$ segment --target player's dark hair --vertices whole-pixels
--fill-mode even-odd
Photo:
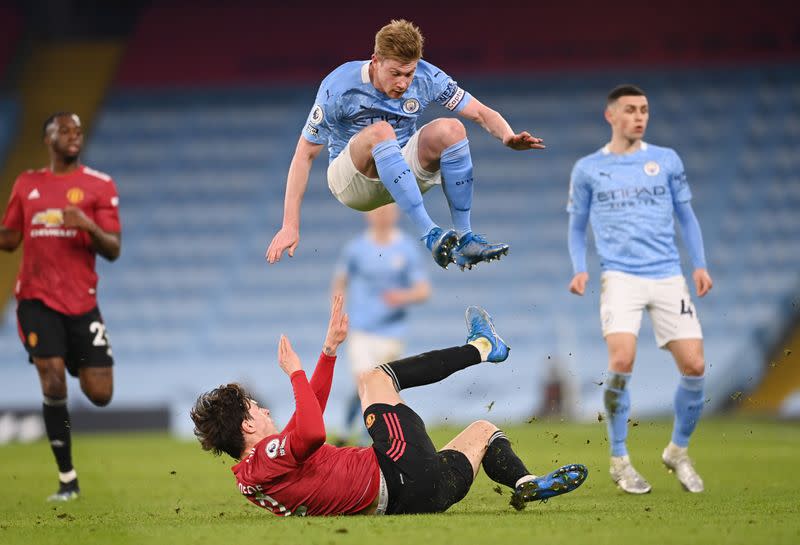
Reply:
[[[194,432],[204,450],[211,451],[216,455],[221,455],[223,452],[238,460],[244,448],[244,437],[241,427],[243,421],[250,418],[249,409],[252,397],[240,384],[232,383],[214,389],[199,396],[189,414],[195,425]]]
[[[638,86],[631,84],[623,84],[615,87],[608,95],[607,100],[607,104],[611,104],[623,96],[646,96],[644,91]]]
[[[44,122],[42,128],[42,135],[43,137],[47,136],[48,129],[51,124],[59,117],[66,116],[71,116],[76,115],[72,112],[63,111],[59,111],[50,115]]]

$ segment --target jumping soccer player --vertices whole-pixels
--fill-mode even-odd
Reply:
[[[507,254],[509,245],[489,243],[482,236],[473,233],[470,219],[473,191],[473,168],[465,127],[454,118],[438,118],[417,130],[417,119],[433,101],[475,122],[512,150],[544,149],[543,141],[524,131],[516,134],[502,116],[473,97],[440,69],[422,59],[424,41],[418,27],[404,20],[394,20],[377,32],[372,60],[347,62],[334,70],[323,81],[296,148],[288,173],[282,226],[270,243],[265,256],[269,263],[278,262],[285,251],[292,257],[299,242],[300,210],[312,163],[327,143],[329,154],[328,185],[335,197],[350,208],[366,212],[394,201],[412,221],[418,233],[438,264],[445,269],[452,261],[463,269]],[[455,229],[442,229],[429,217],[421,195],[437,184],[442,184]]]
[[[239,384],[228,384],[201,395],[191,412],[196,434],[203,448],[218,454],[224,452],[241,461],[232,467],[240,491],[249,501],[278,515],[404,514],[442,512],[465,497],[481,465],[489,478],[512,489],[511,505],[522,510],[527,502],[547,499],[573,490],[584,482],[588,470],[581,464],[567,465],[541,478],[531,474],[512,449],[509,439],[494,425],[484,420],[473,423],[437,452],[420,418],[397,394],[402,389],[438,382],[455,372],[483,361],[500,362],[507,359],[509,348],[496,333],[489,315],[474,306],[466,310],[469,333],[466,344],[387,363],[360,376],[359,391],[366,426],[375,443],[370,447],[335,447],[325,443],[326,435],[323,415],[331,385],[337,349],[348,333],[348,317],[342,311],[342,295],[333,297],[330,321],[322,352],[310,383],[287,337],[280,336],[278,363],[291,380],[297,410],[283,430],[278,429],[267,408],[261,408]]]
[[[675,237],[673,213],[677,218],[694,267],[693,278],[697,294],[701,298],[712,288],[712,280],[707,271],[700,226],[690,203],[691,196],[682,161],[674,150],[647,144],[643,139],[649,117],[648,101],[642,89],[632,85],[621,85],[608,94],[605,116],[612,129],[611,141],[598,151],[577,161],[572,172],[567,210],[570,214],[568,243],[574,274],[568,290],[583,296],[588,278],[585,256],[587,223],[591,221],[603,272],[601,278],[601,323],[609,354],[608,377],[604,396],[611,449],[610,471],[612,478],[623,491],[634,494],[648,493],[652,487],[631,464],[626,445],[628,416],[630,411],[629,386],[643,309],[647,309],[651,317],[658,346],[671,351],[681,375],[674,401],[675,419],[671,441],[662,453],[663,463],[674,472],[682,485],[689,492],[703,492],[704,486],[687,453],[688,443],[702,413],[705,364],[701,326],[682,273]]]
[[[66,372],[79,379],[82,391],[93,404],[103,407],[110,402],[113,389],[112,354],[96,298],[97,276],[95,269],[96,253],[113,262],[121,253],[121,235],[117,192],[112,177],[80,164],[79,156],[84,142],[80,119],[73,113],[60,112],[49,117],[44,123],[43,134],[50,158],[50,167],[22,173],[15,181],[9,203],[0,227],[0,249],[11,252],[23,243],[23,258],[16,286],[17,314],[21,339],[39,375],[43,396],[43,413],[46,430],[59,470],[59,490],[49,497],[49,501],[66,501],[79,497],[77,474],[72,464],[70,422],[67,406]]]

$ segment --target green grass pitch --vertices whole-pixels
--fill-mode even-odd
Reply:
[[[697,468],[705,480],[706,492],[695,496],[685,492],[660,463],[660,454],[669,437],[669,422],[631,422],[629,446],[635,464],[654,486],[651,494],[635,497],[619,492],[609,478],[604,423],[578,424],[544,420],[505,428],[531,471],[542,473],[564,463],[583,462],[591,469],[587,482],[575,492],[543,504],[535,503],[519,514],[508,507],[509,491],[499,489],[481,473],[467,498],[443,515],[384,517],[279,518],[257,508],[239,496],[229,469],[231,462],[202,452],[197,444],[159,435],[76,436],[73,446],[83,494],[77,502],[55,505],[44,503],[45,496],[54,491],[56,478],[54,463],[46,443],[0,446],[0,543],[6,545],[89,544],[172,544],[268,543],[277,545],[350,544],[417,544],[520,543],[613,545],[739,543],[800,544],[800,427],[797,423],[727,418],[702,421],[691,446]],[[437,429],[432,432],[435,443],[442,446],[456,430]]]

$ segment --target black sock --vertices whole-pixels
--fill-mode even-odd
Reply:
[[[438,382],[458,371],[481,362],[481,356],[479,350],[473,346],[468,344],[459,347],[455,347],[432,351],[381,365],[380,367],[392,380],[397,391],[408,388],[430,384]]]
[[[530,474],[524,464],[512,449],[511,444],[507,437],[502,431],[498,430],[493,434],[489,440],[489,445],[486,453],[482,461],[482,465],[488,477],[495,482],[505,485],[511,488],[515,488],[518,480],[523,477]]]
[[[45,426],[48,438],[60,472],[65,473],[72,470],[70,420],[66,405],[66,398],[62,399],[54,399],[45,397],[43,404],[43,414]]]

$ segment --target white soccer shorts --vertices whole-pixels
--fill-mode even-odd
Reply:
[[[390,193],[378,178],[370,178],[358,171],[353,163],[350,153],[350,141],[344,149],[330,164],[327,171],[328,185],[331,192],[342,204],[359,211],[370,211],[394,201]],[[420,190],[423,194],[436,185],[441,185],[441,176],[440,171],[430,172],[422,168],[419,161],[418,148],[420,129],[413,135],[402,149],[402,153],[417,181]]]
[[[356,380],[360,374],[371,370],[377,366],[400,359],[405,348],[404,342],[396,338],[377,335],[361,331],[354,330],[348,334],[347,353],[353,375]]]
[[[604,271],[601,276],[601,287],[600,310],[602,330],[604,337],[612,333],[628,332],[638,336],[641,324],[643,310],[648,310],[653,327],[655,339],[659,348],[665,348],[670,341],[681,339],[702,339],[702,328],[690,296],[689,288],[684,277],[679,275],[661,279],[645,278],[617,271]]]

